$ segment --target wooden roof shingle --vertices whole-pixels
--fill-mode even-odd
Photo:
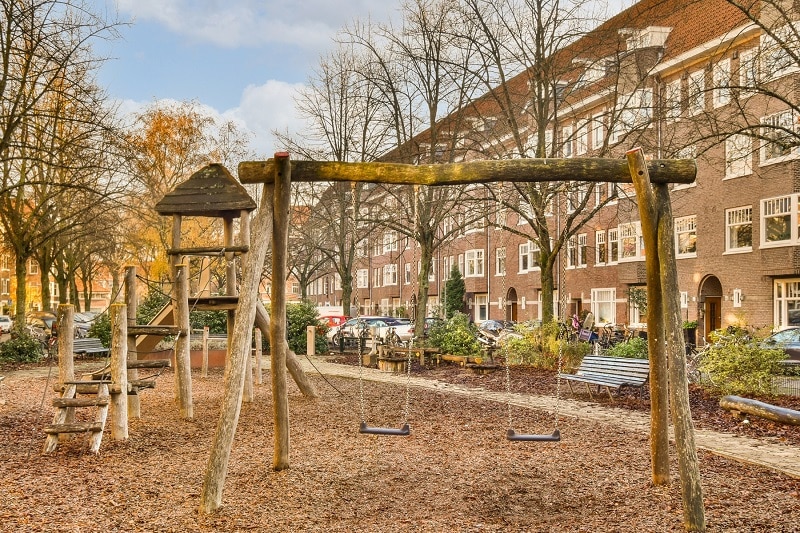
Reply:
[[[222,164],[214,163],[206,166],[194,173],[185,181],[176,186],[174,190],[166,194],[155,206],[155,210],[161,215],[176,215],[215,217],[239,217],[242,211],[254,211],[257,205],[244,188]]]

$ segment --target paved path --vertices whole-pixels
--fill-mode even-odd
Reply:
[[[800,479],[800,448],[772,442],[708,430],[695,429],[695,437],[698,448],[735,460],[758,465],[781,472]],[[594,421],[648,434],[650,430],[649,414],[569,399],[562,397],[559,407],[560,416]],[[556,398],[548,396],[539,396],[513,393],[510,397],[504,392],[497,392],[411,376],[410,386],[462,395],[485,400],[504,403],[509,401],[513,406],[554,412]],[[330,363],[319,357],[313,358],[313,367],[305,357],[298,357],[304,368],[310,375],[317,372],[327,375],[358,379],[360,367]],[[394,374],[363,367],[363,376],[366,380],[406,385],[407,378],[405,374]]]

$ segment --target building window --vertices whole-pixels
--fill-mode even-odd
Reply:
[[[797,118],[791,109],[761,118],[761,134],[763,139],[761,149],[761,164],[769,164],[795,157],[798,153],[797,139],[796,134],[797,130],[795,125]]]
[[[10,270],[11,260],[10,254],[4,254],[0,255],[0,270]]]
[[[775,327],[779,329],[789,327],[800,326],[800,279],[783,279],[774,281],[774,321]]]
[[[595,266],[601,266],[606,264],[607,258],[606,234],[605,230],[599,230],[595,232]]]
[[[504,276],[506,273],[506,250],[503,246],[503,248],[497,248],[495,251],[495,264],[496,268],[494,273],[499,276]]]
[[[690,115],[694,115],[702,112],[705,107],[705,70],[701,70],[690,75],[688,79],[688,91],[687,108]]]
[[[775,37],[765,34],[761,36],[761,49],[760,53],[761,61],[761,68],[764,80],[770,80],[782,77],[797,70],[797,66],[794,55],[786,48],[796,49],[797,45],[797,27],[788,25],[781,27],[773,30]]]
[[[591,289],[591,310],[595,318],[596,323],[611,324],[616,323],[616,288],[604,288],[600,289]]]
[[[748,252],[752,250],[752,206],[745,206],[726,210],[726,252]]]
[[[758,80],[758,72],[757,49],[753,48],[740,52],[739,57],[739,83],[742,88],[755,88]]]
[[[592,137],[592,148],[595,150],[602,148],[604,140],[605,133],[605,129],[604,118],[603,114],[598,114],[593,116]]]
[[[380,268],[376,268],[374,269],[373,270],[373,287],[380,287],[381,285],[382,269]]]
[[[436,277],[437,268],[438,262],[438,260],[434,258],[431,262],[431,265],[428,277],[429,282],[430,281],[435,281]]]
[[[588,122],[583,122],[578,128],[576,138],[576,155],[583,155],[587,153],[588,149]]]
[[[475,321],[483,321],[488,320],[488,296],[485,294],[476,294],[474,298],[475,312]]]
[[[567,243],[567,268],[574,268],[585,267],[587,263],[586,253],[587,243],[586,234],[580,234],[570,238]]]
[[[368,269],[358,269],[356,275],[356,284],[357,288],[369,288],[368,277]]]
[[[761,200],[761,247],[788,245],[797,243],[797,211],[798,195],[790,195],[781,197]]]
[[[465,266],[466,270],[463,277],[480,277],[484,275],[484,250],[480,249],[475,249],[465,251]]]
[[[0,279],[0,294],[6,295],[10,294],[10,280],[6,278],[2,278],[4,279]]]
[[[644,258],[644,248],[641,233],[640,222],[619,225],[620,258],[619,256],[619,262],[640,260]]]
[[[519,273],[525,273],[539,269],[539,247],[531,241],[524,243],[519,246]]]
[[[567,126],[562,129],[562,137],[561,139],[562,145],[561,149],[562,153],[562,157],[567,158],[573,157],[573,149],[572,145],[573,139],[573,130],[572,126]]]
[[[609,251],[608,260],[608,264],[616,264],[619,260],[619,251],[618,230],[617,228],[613,228],[608,230],[608,247]]]
[[[388,264],[383,266],[383,286],[396,285],[398,280],[397,275],[397,264]]]
[[[457,258],[458,262],[458,269],[462,276],[464,275],[465,271],[464,254],[458,254]]]
[[[715,108],[723,106],[728,104],[730,100],[730,88],[731,80],[730,59],[724,59],[716,63],[713,68],[713,87],[714,85],[712,100]]]
[[[399,247],[399,243],[397,233],[396,231],[386,231],[383,236],[383,252],[384,254],[398,251]]]
[[[569,213],[575,212],[575,211],[580,209],[583,204],[586,200],[589,188],[589,183],[578,183],[572,182],[567,195],[567,209]]]
[[[652,119],[653,97],[652,89],[638,89],[628,96],[624,96],[619,99],[617,104],[618,108],[618,116],[617,120],[613,126],[611,142],[617,143],[624,134],[649,125]]]
[[[725,141],[726,161],[726,172],[725,177],[730,178],[744,176],[752,173],[752,139],[746,135],[738,134],[730,137]]]
[[[411,283],[411,263],[407,262],[406,262],[404,266],[404,283],[407,285]]]
[[[675,219],[676,256],[679,258],[696,257],[697,232],[696,229],[696,216],[692,215]]]
[[[679,79],[666,85],[664,97],[664,111],[665,117],[669,123],[670,122],[678,120],[682,111],[682,105],[681,80]]]
[[[28,274],[33,275],[38,275],[39,273],[39,266],[37,261],[31,258],[28,262]]]

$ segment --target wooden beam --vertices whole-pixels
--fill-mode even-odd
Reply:
[[[193,255],[198,256],[221,255],[225,253],[231,252],[237,255],[248,252],[250,246],[229,246],[227,247],[199,247],[170,249],[166,250],[168,255]]]
[[[447,164],[419,165],[374,162],[368,163],[323,162],[313,161],[292,161],[292,182],[345,181],[399,184],[441,185],[457,185],[495,182],[499,181],[520,182],[573,181],[632,183],[626,159],[578,158],[563,159],[523,159],[489,160]],[[671,160],[652,160],[646,163],[652,183],[694,183],[697,171],[696,162],[689,159]],[[241,183],[272,183],[276,173],[274,158],[266,161],[246,161],[239,164],[238,172]]]

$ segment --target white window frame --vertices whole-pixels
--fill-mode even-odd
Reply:
[[[382,273],[382,269],[383,268],[377,267],[373,269],[373,287],[380,287],[381,285]]]
[[[485,275],[485,250],[481,249],[466,250],[464,255],[465,261],[465,271],[463,275],[465,278],[472,277],[481,277]]]
[[[735,134],[725,140],[725,179],[740,177],[752,174],[753,168],[753,158],[752,139],[750,136],[742,134]]]
[[[576,139],[576,155],[580,156],[584,155],[588,152],[589,142],[589,134],[588,129],[589,121],[585,121],[580,123],[577,130]]]
[[[591,288],[591,310],[595,318],[596,323],[605,324],[612,324],[616,323],[616,288]]]
[[[369,269],[358,269],[356,273],[356,284],[357,288],[365,288],[365,289],[369,287]]]
[[[751,48],[749,49],[740,51],[739,56],[739,83],[743,90],[748,93],[747,89],[754,89],[758,83],[758,48]]]
[[[587,259],[586,255],[587,247],[587,234],[583,233],[582,234],[574,235],[567,240],[567,269],[584,268],[587,266]]]
[[[725,210],[725,253],[744,253],[752,251],[752,231],[753,227],[752,214],[752,206],[743,206]],[[741,245],[738,236],[741,231],[748,231],[750,236],[750,245]]]
[[[762,199],[760,203],[760,247],[765,248],[798,245],[798,208],[799,194],[792,194],[774,198]],[[781,239],[772,238],[768,241],[768,220],[772,219],[783,219],[788,225],[788,236],[785,231],[781,234],[788,237]]]
[[[697,257],[697,215],[679,217],[674,219],[675,242],[676,258],[692,258]]]
[[[605,138],[605,130],[604,113],[600,113],[593,116],[592,135],[592,148],[595,150],[602,148]]]
[[[31,275],[38,275],[40,271],[38,262],[35,259],[31,258],[28,261],[28,274]]]
[[[397,231],[393,230],[389,230],[383,233],[383,253],[385,254],[398,251],[399,249],[399,242],[398,238]]]
[[[688,84],[687,111],[689,115],[696,115],[703,112],[705,109],[705,70],[702,69],[693,73],[688,76]]]
[[[789,160],[796,159],[800,153],[800,146],[795,146],[784,152],[780,152],[776,156],[770,146],[782,138],[788,138],[789,142],[794,135],[784,130],[794,130],[796,136],[797,131],[798,117],[791,108],[761,118],[761,134],[760,165],[764,166]],[[766,128],[763,124],[767,124]]]
[[[484,293],[482,294],[475,294],[473,299],[475,321],[480,322],[488,320],[489,306],[488,295]]]
[[[562,128],[561,143],[561,153],[563,158],[572,158],[574,154],[573,153],[573,148],[572,144],[573,140],[573,126],[565,126]]]
[[[495,250],[495,276],[506,276],[506,247],[502,247]]]
[[[731,94],[730,86],[731,84],[731,74],[730,59],[726,58],[715,63],[713,67],[712,77],[713,81],[713,87],[712,102],[715,109],[726,105],[730,102]]]
[[[664,98],[664,111],[666,122],[674,122],[679,120],[682,112],[682,81],[679,79],[666,84]]]
[[[644,259],[644,252],[641,228],[641,223],[637,221],[632,223],[621,224],[618,226],[619,244],[619,257],[618,261],[621,263],[626,262],[640,261]]]
[[[608,256],[608,248],[606,242],[606,230],[597,230],[595,233],[595,266],[605,266]]]
[[[795,326],[800,326],[800,278],[789,278],[787,279],[777,279],[773,281],[774,299],[774,314],[773,323],[777,329],[783,329]]]
[[[777,79],[788,75],[798,71],[798,65],[787,51],[786,46],[797,45],[797,40],[798,22],[793,22],[794,28],[787,24],[778,28],[773,28],[774,33],[778,38],[778,42],[771,35],[764,33],[761,36],[761,40],[759,53],[760,61],[760,69],[761,79],[768,81]]]
[[[620,248],[619,241],[619,232],[618,228],[612,228],[608,230],[608,236],[607,240],[608,246],[608,258],[607,265],[613,265],[619,263],[619,252]]]

